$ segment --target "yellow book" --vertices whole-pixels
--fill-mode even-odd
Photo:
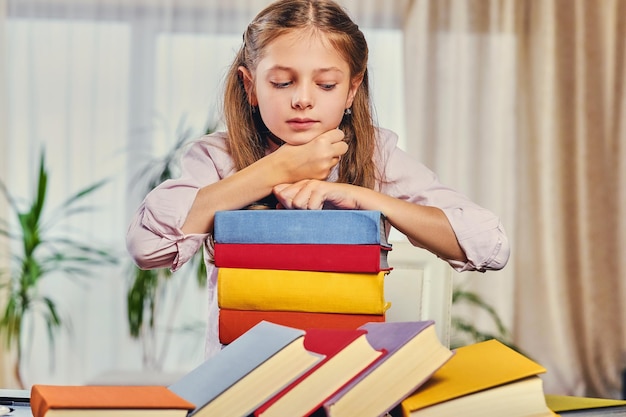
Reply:
[[[382,314],[388,309],[390,304],[384,300],[384,278],[388,271],[382,271],[378,273],[350,273],[257,269],[219,268],[218,273],[218,307],[240,310],[290,311],[365,314]]]
[[[538,375],[546,371],[544,367],[496,340],[489,340],[456,349],[456,354],[434,374],[428,382],[401,403],[403,417],[453,416],[476,417],[520,417],[531,416],[535,417],[555,415],[546,405],[542,382]]]
[[[551,410],[562,416],[599,416],[603,415],[620,416],[626,416],[626,400],[609,399],[603,398],[584,397],[550,394],[545,395],[547,404]]]

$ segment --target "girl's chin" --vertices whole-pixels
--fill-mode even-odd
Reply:
[[[304,145],[310,142],[312,140],[305,140],[307,141],[299,140],[286,140],[285,143],[293,146],[297,146]]]
[[[308,132],[303,132],[301,133],[295,134],[283,135],[280,139],[287,144],[295,146],[307,144],[320,134]]]

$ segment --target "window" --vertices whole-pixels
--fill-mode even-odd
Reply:
[[[137,172],[155,156],[163,155],[171,148],[183,130],[196,137],[219,120],[222,80],[240,43],[242,31],[259,6],[255,1],[250,4],[255,10],[235,10],[242,2],[225,6],[217,19],[211,10],[188,10],[184,4],[172,3],[167,10],[149,2],[44,0],[9,1],[6,31],[9,116],[7,152],[8,166],[0,169],[12,193],[22,198],[30,195],[35,178],[40,148],[44,146],[50,172],[48,205],[52,207],[75,191],[104,178],[111,180],[92,203],[100,209],[77,224],[70,225],[99,240],[119,254],[121,262],[118,266],[97,271],[86,281],[78,284],[61,276],[43,282],[42,290],[57,302],[72,328],[57,335],[55,352],[49,352],[45,325],[36,322],[30,340],[29,364],[25,370],[26,381],[49,381],[57,383],[85,383],[108,369],[141,369],[142,346],[128,337],[125,307],[129,260],[125,250],[124,236],[131,215],[145,194],[138,184]],[[370,45],[370,79],[377,118],[381,125],[395,130],[404,141],[402,31],[391,28],[363,28]],[[187,334],[183,343],[172,343],[164,368],[179,370],[197,364],[203,355],[204,335],[202,331]],[[177,316],[180,322],[188,323],[205,319],[205,293],[188,284],[188,294]]]

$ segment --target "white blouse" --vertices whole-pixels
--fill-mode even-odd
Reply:
[[[199,189],[229,176],[235,172],[233,161],[228,151],[227,133],[221,132],[204,136],[192,144],[181,160],[182,172],[180,178],[167,180],[150,192],[139,207],[128,229],[127,236],[127,249],[139,267],[145,269],[167,267],[175,271],[188,261],[209,239],[209,234],[184,234],[181,229]],[[445,213],[467,258],[467,262],[445,260],[457,271],[474,270],[481,271],[502,269],[508,261],[510,250],[507,237],[499,218],[489,210],[479,206],[462,194],[440,183],[435,174],[422,164],[410,158],[404,151],[397,147],[397,134],[385,129],[378,129],[375,159],[376,165],[385,178],[375,186],[379,192],[417,204],[439,207]],[[218,311],[216,290],[217,272],[208,255],[206,245],[204,245],[209,300],[209,320],[206,355],[211,356],[220,349],[217,328]],[[327,181],[335,181],[337,177],[336,166]]]

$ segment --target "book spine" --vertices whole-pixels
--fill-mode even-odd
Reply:
[[[386,238],[385,221],[383,215],[378,211],[355,210],[233,210],[216,212],[214,223],[214,241],[221,243],[286,243],[309,244],[378,244],[388,245]]]
[[[218,268],[218,307],[242,310],[295,311],[360,314],[383,314],[389,306],[384,297],[384,277],[388,272],[370,273],[354,273],[274,270],[259,269],[255,270],[235,268]]]
[[[312,335],[308,340],[305,336],[305,346],[311,341],[308,345],[310,350],[326,355],[325,359],[257,409],[254,414],[255,417],[268,416],[280,417],[297,415],[307,417],[321,407],[325,399],[341,388],[363,370],[382,357],[386,353],[372,348],[359,330],[333,330],[307,329],[307,336]],[[323,380],[327,381],[322,384],[317,382]],[[332,382],[327,378],[332,375]]]
[[[219,312],[219,336],[221,344],[229,344],[258,323],[264,320],[270,322],[300,329],[309,329],[313,328],[324,329],[355,329],[369,322],[385,322],[385,314],[356,314],[322,313],[279,311],[237,310],[222,308]]]
[[[34,417],[42,417],[46,414],[50,407],[40,390],[40,386],[37,384],[35,384],[31,387],[30,400],[31,411]]]
[[[368,331],[367,339],[374,348],[386,350],[385,356],[363,371],[324,402],[323,408],[328,415],[342,415],[348,409],[359,415],[367,411],[374,415],[385,415],[424,383],[453,356],[454,352],[445,347],[438,339],[432,321],[408,322],[386,323],[382,326],[378,323],[368,323],[360,328]],[[367,392],[381,392],[392,380],[388,378],[392,375],[398,381],[396,393],[385,399],[385,403],[379,403],[375,405],[374,397],[363,395]],[[419,367],[407,367],[408,358],[413,358],[409,363],[421,358]],[[411,352],[410,356],[401,355],[401,350],[405,352]],[[429,360],[424,359],[424,355],[429,355]]]
[[[207,360],[168,387],[172,391],[197,406],[196,410],[191,415],[213,402],[227,392],[231,387],[247,377],[252,371],[261,367],[272,358],[291,347],[303,346],[305,331],[264,321],[260,322],[219,352],[215,360]],[[315,355],[315,362],[321,361],[323,357]],[[205,381],[212,381],[207,385]],[[281,387],[275,387],[277,391]],[[312,353],[308,351],[307,356]]]
[[[374,245],[310,244],[240,244],[214,243],[214,259],[216,267],[312,271],[335,272],[371,272],[375,273],[390,269],[387,262],[387,254],[391,248],[386,246]]]

